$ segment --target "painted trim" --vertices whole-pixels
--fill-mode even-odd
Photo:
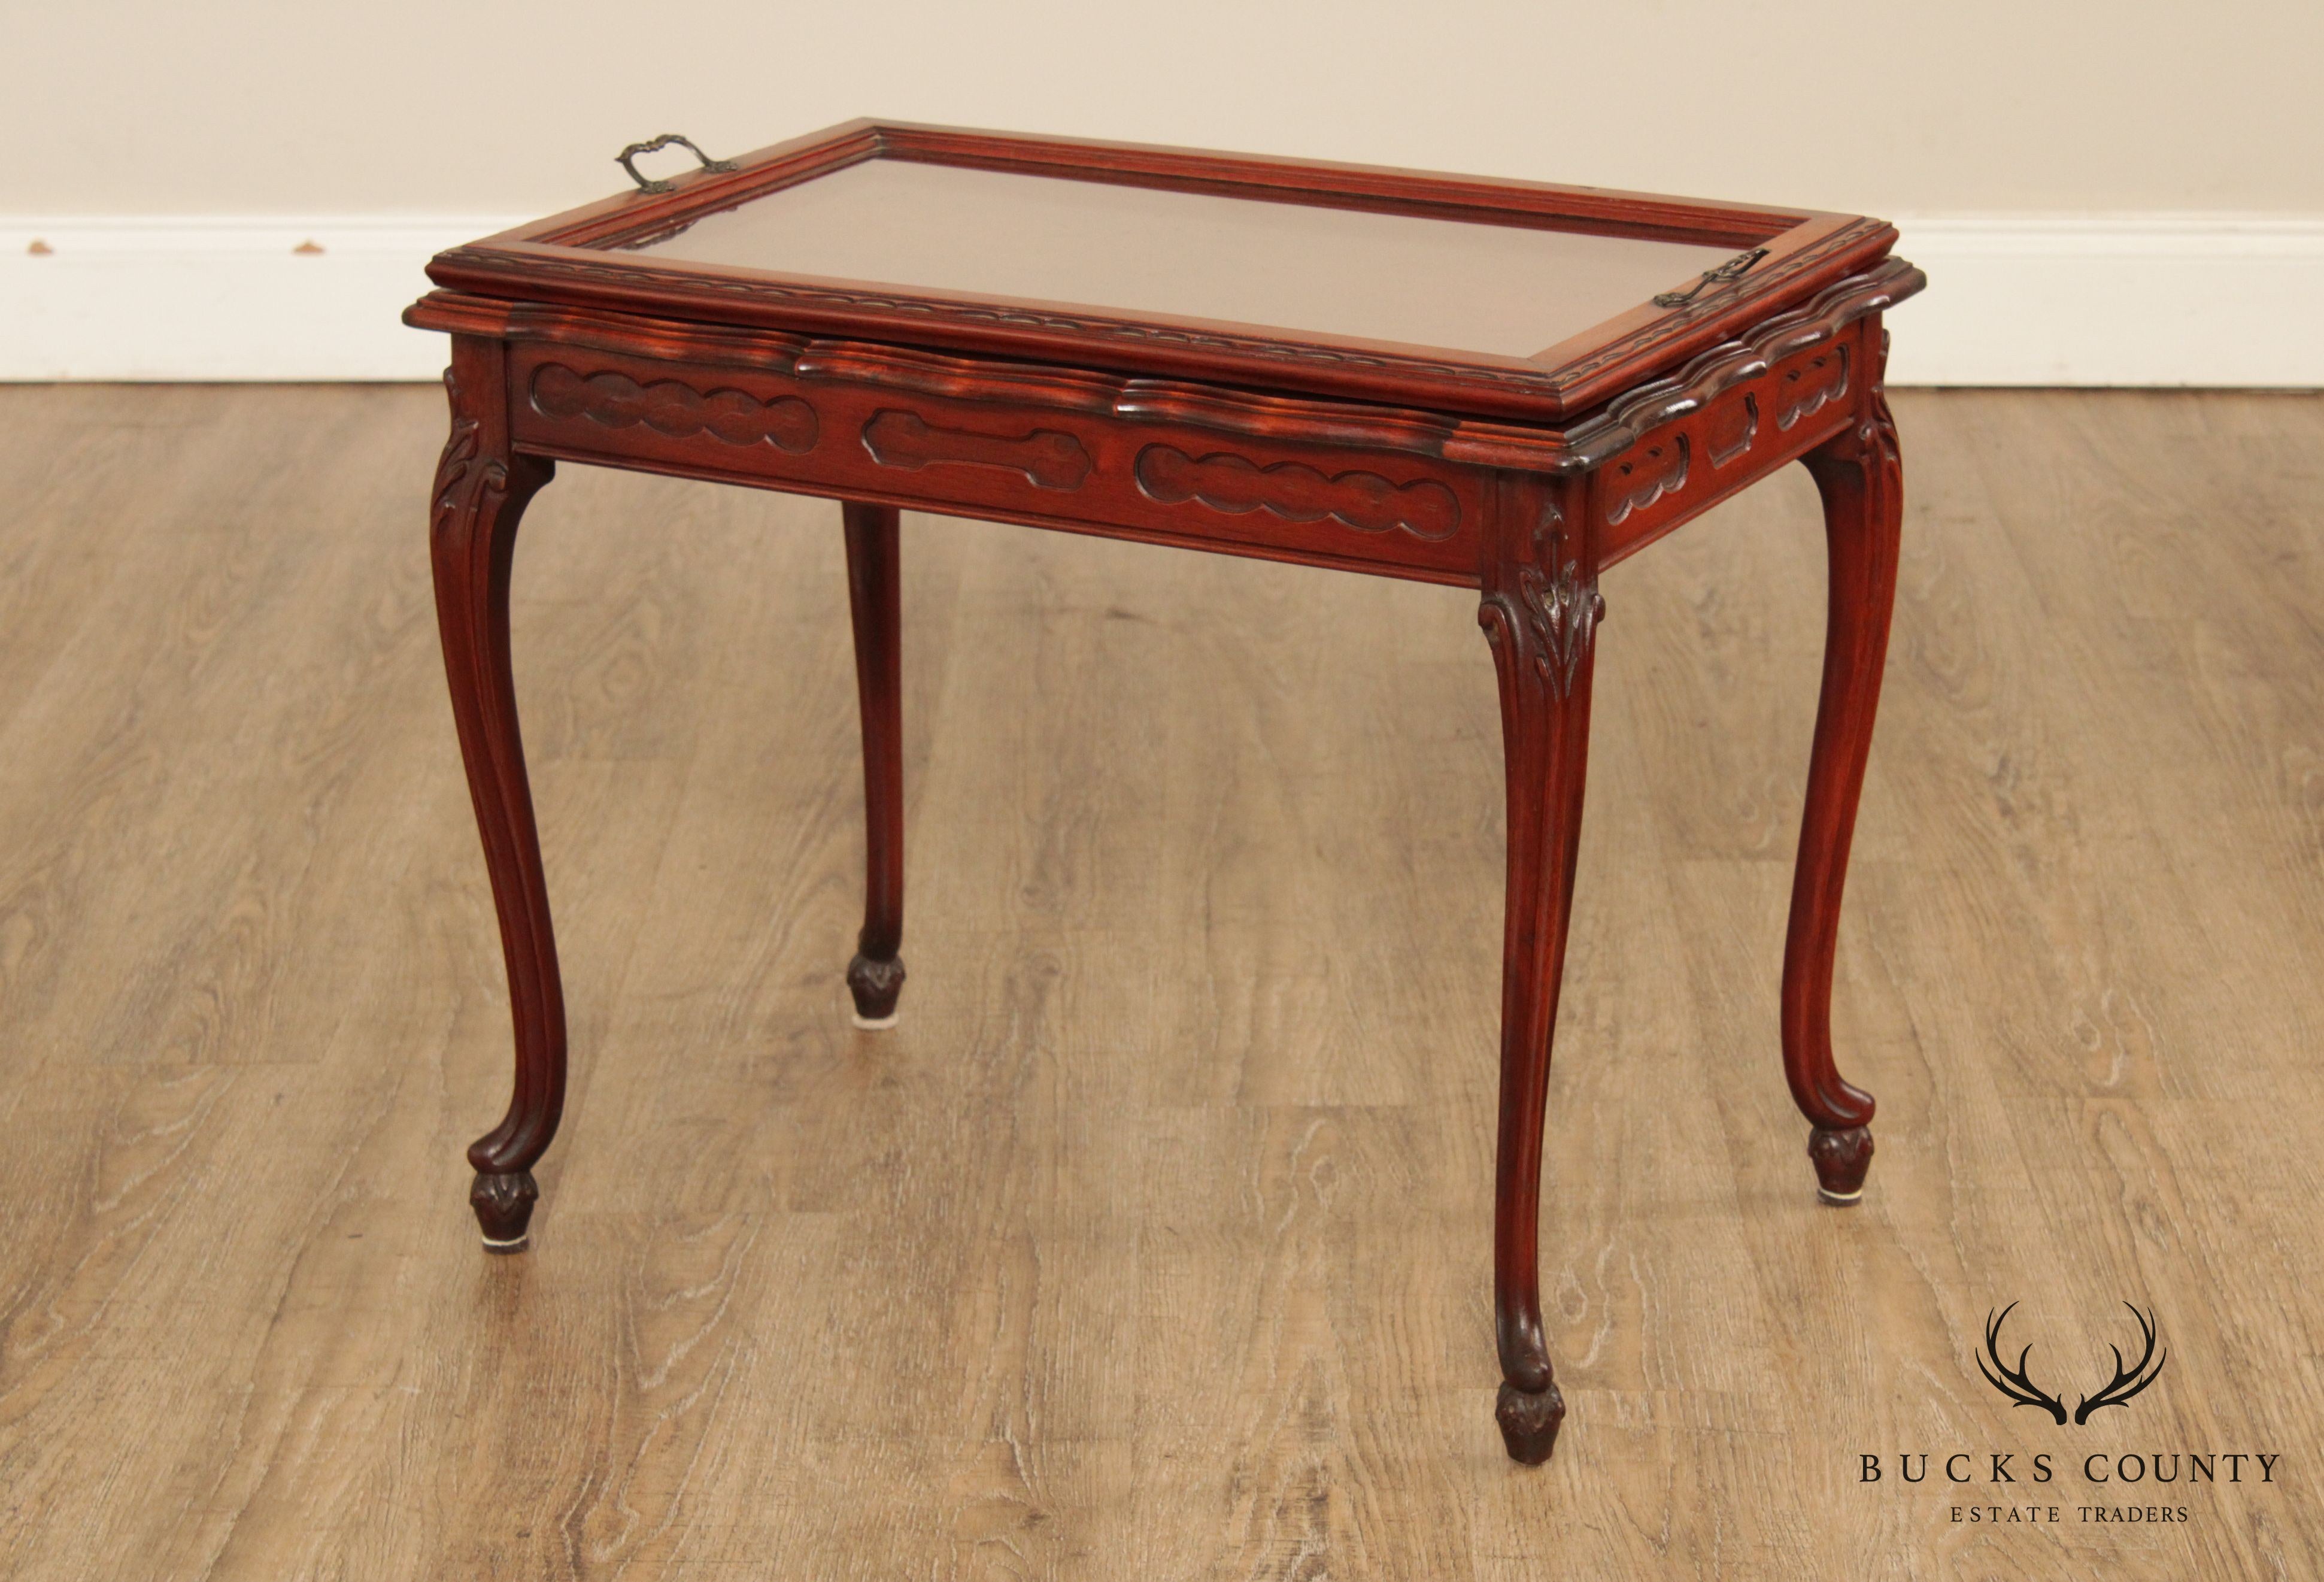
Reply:
[[[427,287],[420,267],[436,251],[521,223],[517,216],[314,216],[273,217],[0,217],[0,380],[434,380],[446,360],[441,337],[401,326],[399,312]],[[2112,385],[2324,388],[2324,317],[2307,306],[2324,299],[2324,217],[2211,214],[2046,215],[1925,216],[1900,220],[1900,253],[1928,272],[1932,288],[1901,310],[1888,382],[1893,385]]]
[[[2324,217],[2144,214],[2112,216],[1933,216],[1899,221],[1899,251],[1928,273],[1931,289],[1899,311],[1887,382],[1892,385],[2018,385],[2324,388],[2324,315],[2310,308],[2324,290]]]
[[[0,217],[0,380],[241,381],[435,380],[447,360],[443,337],[404,328],[397,316],[429,287],[422,266],[437,251],[508,226],[508,218],[485,216],[291,216],[288,217]]]

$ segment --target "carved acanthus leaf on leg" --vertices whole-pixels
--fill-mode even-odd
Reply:
[[[1480,621],[1490,642],[1513,644],[1528,654],[1532,670],[1562,698],[1569,695],[1582,657],[1593,642],[1595,627],[1604,615],[1604,603],[1593,581],[1582,582],[1577,560],[1566,554],[1563,516],[1554,505],[1545,506],[1535,536],[1536,560],[1516,568],[1517,597],[1503,590],[1489,594],[1480,606]]]
[[[430,504],[430,545],[439,635],[462,756],[493,890],[510,991],[516,1069],[509,1106],[499,1124],[467,1150],[475,1176],[470,1199],[489,1249],[507,1253],[523,1245],[540,1188],[530,1171],[555,1135],[564,1096],[566,1042],[561,986],[520,734],[508,647],[508,584],[516,530],[529,499],[553,476],[553,462],[510,449],[504,416],[492,400],[505,380],[505,351],[498,344],[460,338],[446,382],[453,421],[435,476]]]
[[[507,476],[504,465],[496,458],[477,468],[481,423],[475,417],[463,413],[462,396],[456,372],[447,367],[443,379],[455,417],[437,469],[432,494],[431,534],[440,539],[452,531],[466,532],[485,495],[505,493]]]
[[[1553,502],[1543,501],[1530,530],[1488,574],[1478,618],[1493,647],[1499,682],[1508,790],[1508,867],[1505,922],[1500,1098],[1495,1212],[1495,1328],[1503,1380],[1495,1416],[1512,1459],[1536,1465],[1550,1457],[1565,1411],[1543,1332],[1539,1287],[1540,1175],[1548,1072],[1571,904],[1585,766],[1594,637],[1604,607],[1595,587],[1593,557]]]

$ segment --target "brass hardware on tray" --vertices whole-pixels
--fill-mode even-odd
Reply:
[[[706,171],[730,171],[738,168],[734,161],[712,159],[689,139],[680,134],[670,134],[626,146],[616,159],[644,193],[660,193],[674,190],[674,182],[667,179],[649,179],[639,172],[633,162],[635,156],[674,145],[682,146],[695,154]]]

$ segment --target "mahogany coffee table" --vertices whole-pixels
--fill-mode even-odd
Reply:
[[[867,915],[846,976],[861,1026],[892,1025],[904,976],[897,515],[907,507],[1473,588],[1499,680],[1508,830],[1494,1255],[1501,1433],[1517,1461],[1545,1461],[1564,1413],[1540,1324],[1536,1230],[1545,1096],[1577,853],[1601,570],[1794,459],[1821,491],[1831,560],[1827,646],[1781,988],[1783,1057],[1825,1201],[1856,1201],[1871,1156],[1872,1097],[1840,1077],[1830,1045],[1829,1005],[1838,914],[1893,604],[1901,503],[1900,451],[1883,392],[1884,310],[1924,285],[1879,219],[1517,182],[861,121],[657,181],[632,162],[677,137],[623,151],[639,190],[440,254],[408,323],[451,333],[451,432],[434,482],[431,541],[441,639],[461,746],[493,884],[512,995],[517,1072],[506,1117],[470,1148],[474,1207],[490,1250],[521,1248],[565,1092],[566,1036],[559,974],[516,712],[509,646],[510,568],[520,515],[562,459],[825,495],[842,501],[866,763]]]

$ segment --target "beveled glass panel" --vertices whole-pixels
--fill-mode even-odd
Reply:
[[[1130,315],[1160,314],[1508,356],[1530,356],[1679,287],[1733,255],[1732,248],[1388,214],[875,158],[701,218],[682,232],[636,250],[641,256],[872,282],[918,291],[1050,301]]]

